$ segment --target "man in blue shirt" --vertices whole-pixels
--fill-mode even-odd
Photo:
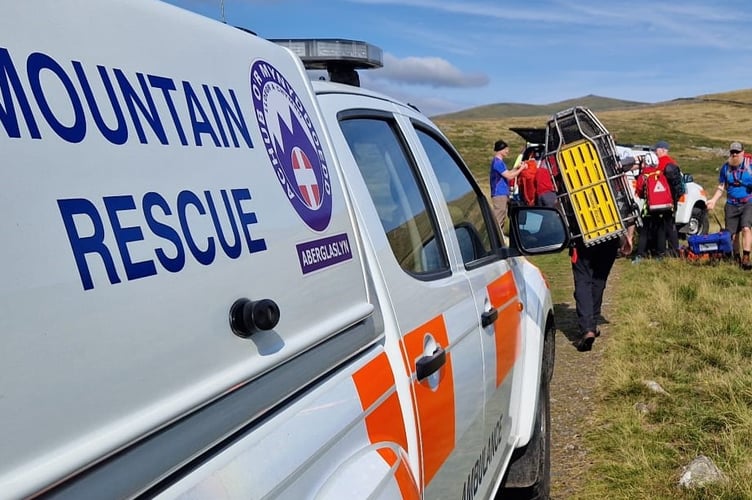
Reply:
[[[741,231],[742,248],[741,267],[745,270],[752,270],[752,263],[750,259],[750,252],[752,248],[752,159],[744,153],[743,145],[736,141],[730,144],[728,161],[721,167],[719,177],[719,184],[714,195],[707,203],[708,210],[712,210],[724,191],[728,194],[724,212],[726,229],[733,235],[733,243],[734,253],[738,252],[738,232]]]
[[[517,168],[512,169],[508,169],[504,160],[509,153],[509,148],[507,143],[503,140],[497,140],[494,145],[494,156],[492,159],[490,169],[490,177],[491,199],[495,217],[499,226],[502,242],[504,241],[504,228],[507,216],[510,191],[509,181],[517,177],[526,167],[526,163],[522,162]]]

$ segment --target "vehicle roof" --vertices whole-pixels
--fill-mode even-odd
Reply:
[[[398,106],[409,108],[420,113],[420,110],[413,105],[401,101],[382,93],[362,87],[355,86],[323,80],[312,80],[312,84],[315,94],[320,95],[330,93],[334,93],[356,95],[365,96],[389,102]]]

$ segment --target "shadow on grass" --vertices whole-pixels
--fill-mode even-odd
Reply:
[[[579,330],[578,321],[576,310],[570,303],[558,303],[554,305],[554,313],[556,320],[556,327],[567,339],[574,347],[580,339],[581,335]],[[610,322],[601,315],[598,320],[598,325],[607,324]]]

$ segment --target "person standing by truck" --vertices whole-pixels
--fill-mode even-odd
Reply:
[[[509,153],[509,146],[504,140],[500,139],[494,143],[494,155],[491,162],[489,174],[492,204],[495,218],[499,227],[502,240],[504,243],[504,228],[507,216],[510,192],[509,181],[515,179],[526,167],[526,163],[521,161],[520,165],[512,169],[508,169],[506,165],[505,160]]]
[[[675,215],[679,198],[685,193],[686,189],[682,180],[683,175],[677,163],[668,153],[670,147],[667,141],[662,140],[657,142],[653,148],[658,159],[658,169],[666,176],[673,201],[673,211],[670,224],[667,223],[665,227],[669,250],[669,254],[674,257],[678,256],[679,250],[678,234],[675,222]],[[658,252],[663,252],[663,248],[659,247]]]
[[[535,183],[536,195],[536,204],[541,206],[552,207],[559,207],[559,203],[557,194],[557,190],[554,181],[554,176],[558,175],[558,171],[556,168],[554,157],[551,157],[543,160],[536,171]]]
[[[725,217],[724,223],[727,230],[732,234],[734,251],[738,252],[738,233],[741,232],[742,250],[740,263],[743,270],[752,270],[752,263],[749,258],[752,247],[752,169],[750,158],[745,155],[743,146],[739,141],[735,141],[730,144],[728,161],[721,167],[719,175],[719,184],[713,196],[707,203],[708,211],[713,209],[725,190],[727,194],[727,199],[724,211]]]
[[[666,242],[669,241],[672,252],[678,247],[678,237],[675,245],[671,239],[672,231],[675,231],[674,214],[676,203],[670,183],[661,166],[659,157],[659,165],[646,165],[641,171],[637,179],[635,189],[637,196],[645,200],[645,205],[643,217],[643,224],[644,230],[639,242],[637,255],[633,263],[647,256],[648,240],[652,240],[655,244],[654,256],[660,259],[666,256]],[[670,159],[665,153],[662,158]]]

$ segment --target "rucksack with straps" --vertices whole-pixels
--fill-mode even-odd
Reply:
[[[741,183],[741,177],[745,171],[751,175],[752,175],[752,155],[748,156],[746,152],[738,169],[732,170],[728,164],[728,163],[724,165],[727,186],[738,185],[737,183]],[[744,185],[747,189],[748,193],[752,193],[752,185]]]
[[[669,182],[663,171],[657,168],[648,168],[643,172],[644,180],[644,198],[646,201],[646,208],[648,213],[658,213],[672,211],[674,206],[674,200]]]
[[[684,175],[678,165],[674,163],[670,163],[665,166],[664,174],[668,182],[674,200],[678,201],[680,197],[687,192]]]

